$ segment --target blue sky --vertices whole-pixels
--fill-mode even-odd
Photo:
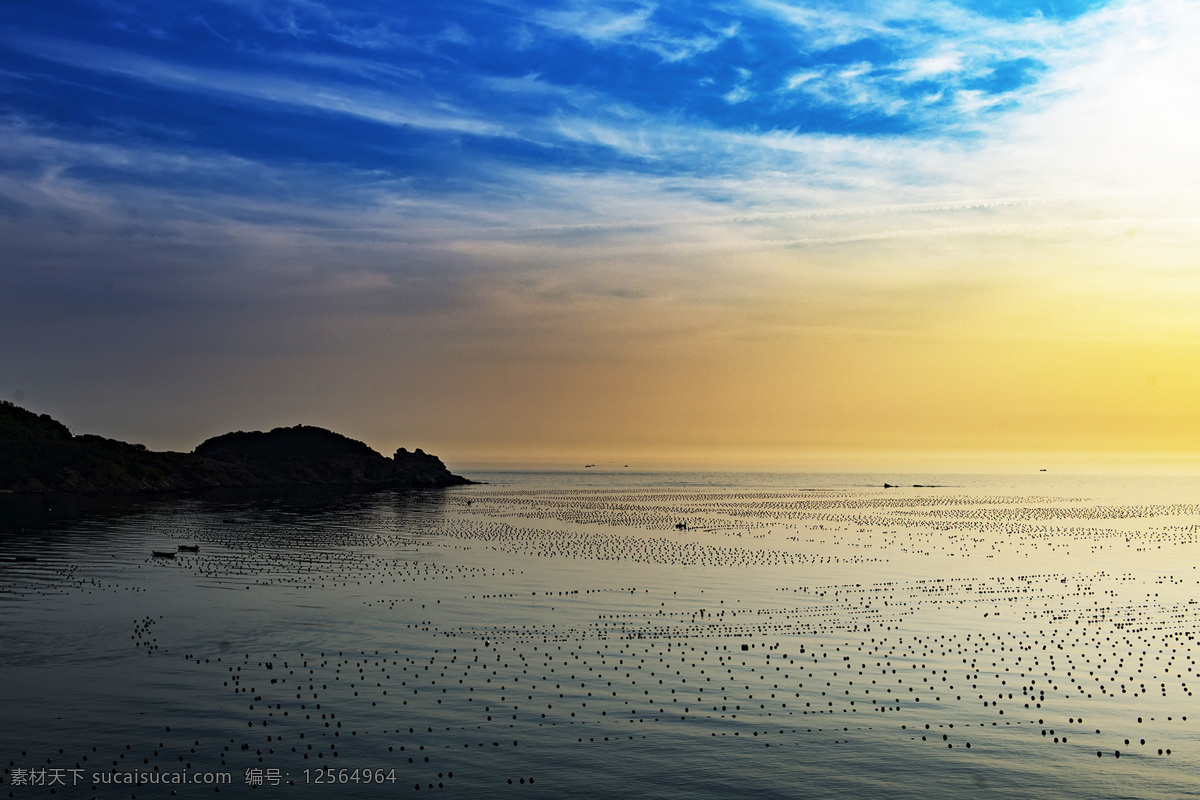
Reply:
[[[1053,41],[1086,5],[913,3],[812,5],[777,3],[589,3],[323,4],[306,2],[121,3],[9,4],[4,11],[5,88],[14,112],[29,123],[82,134],[89,140],[129,142],[132,134],[162,146],[201,147],[275,163],[337,163],[401,177],[453,180],[464,157],[559,169],[697,171],[688,149],[665,137],[672,131],[942,136],[948,131],[967,136],[987,114],[1017,105],[1035,93],[1047,46],[1069,47],[1071,42]]]
[[[411,434],[458,446],[503,428],[488,453],[530,438],[534,423],[505,427],[537,404],[545,383],[577,387],[605,373],[623,412],[655,373],[686,360],[700,374],[739,362],[737,342],[840,330],[842,335],[937,335],[928,323],[1003,309],[995,324],[1010,330],[1027,312],[993,300],[1036,283],[1042,298],[1062,297],[1043,265],[1048,251],[1063,277],[1085,267],[1137,278],[1152,266],[1134,259],[1098,268],[1085,249],[1132,229],[1160,231],[1153,269],[1176,275],[1192,227],[1196,165],[1191,153],[1197,10],[1182,2],[609,2],[320,3],[303,0],[176,2],[7,2],[0,10],[0,229],[7,256],[0,270],[0,334],[23,345],[0,357],[0,392],[77,420],[80,427],[185,448],[219,427],[280,424],[279,414],[353,428],[372,441]],[[542,448],[637,442],[646,433],[612,424],[575,436],[570,418],[557,419]],[[362,422],[390,415],[384,400],[355,404],[362,397],[392,397],[421,421]],[[447,399],[469,394],[495,402],[486,413]],[[443,408],[485,420],[462,436],[461,419]],[[733,361],[698,362],[697,351],[719,352]]]
[[[1061,32],[1086,6],[932,3],[793,5],[782,3],[551,3],[339,4],[304,2],[99,3],[8,4],[3,13],[3,86],[8,122],[26,131],[82,144],[208,159],[245,159],[247,173],[255,166],[318,171],[321,184],[354,170],[440,197],[505,187],[511,168],[589,174],[633,173],[675,177],[739,176],[751,154],[744,138],[768,134],[970,139],[997,113],[1037,100],[1048,53],[1073,46]],[[146,177],[144,169],[75,164],[96,185],[179,182],[186,191],[203,189],[203,179],[187,170]]]

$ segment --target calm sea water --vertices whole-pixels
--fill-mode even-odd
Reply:
[[[0,498],[0,791],[11,797],[391,796],[504,797],[1172,798],[1200,795],[1197,623],[1200,619],[1200,480],[1186,477],[645,474],[581,473],[476,473],[487,484],[434,492],[228,494],[169,498]]]

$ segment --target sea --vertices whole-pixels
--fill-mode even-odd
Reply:
[[[1200,569],[1200,477],[1184,475],[656,473],[588,470],[573,472],[475,472],[476,485],[432,491],[335,492],[323,489],[95,498],[62,496],[0,496],[0,798],[254,797],[639,798],[1176,798],[1200,796]]]

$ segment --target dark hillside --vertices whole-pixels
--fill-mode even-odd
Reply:
[[[361,442],[311,425],[275,429],[269,432],[235,432],[205,441],[192,454],[148,451],[144,446],[87,434],[74,437],[66,426],[44,414],[38,415],[7,402],[0,402],[0,492],[77,492],[98,493],[195,490],[208,488],[307,485],[341,485],[355,487],[437,487],[470,483],[445,469],[441,461],[418,450],[414,455],[401,448],[395,459],[386,458]]]
[[[257,475],[267,484],[388,483],[395,477],[395,463],[361,442],[318,427],[298,425],[291,428],[276,428],[269,432],[233,432],[207,440],[193,451],[194,455],[225,463],[236,464]]]

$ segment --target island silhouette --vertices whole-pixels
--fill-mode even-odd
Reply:
[[[268,432],[232,432],[205,440],[190,453],[152,451],[143,446],[90,434],[74,435],[66,425],[45,414],[37,414],[6,401],[0,401],[0,493],[70,492],[95,494],[110,493],[187,491],[239,487],[336,486],[371,488],[436,488],[472,483],[468,479],[450,472],[439,458],[421,451],[400,447],[390,459],[361,442],[317,426],[278,427]]]

